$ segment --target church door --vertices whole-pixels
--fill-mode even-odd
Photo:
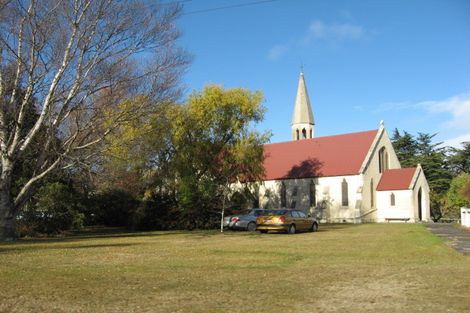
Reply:
[[[422,219],[422,188],[420,188],[418,192],[418,215],[420,222]]]

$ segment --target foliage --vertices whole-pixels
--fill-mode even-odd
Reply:
[[[122,190],[116,189],[111,189],[99,193],[91,198],[92,211],[89,217],[92,220],[93,224],[97,224],[109,226],[127,226],[131,225],[132,217],[133,214],[139,206],[139,200],[135,198],[130,194]]]
[[[218,221],[220,212],[224,205],[229,184],[238,181],[255,180],[263,174],[262,162],[263,158],[262,144],[266,142],[268,138],[266,134],[260,134],[250,128],[251,124],[262,120],[264,113],[264,109],[261,105],[262,95],[258,92],[251,92],[245,89],[235,88],[226,90],[221,87],[213,85],[205,87],[203,91],[191,94],[186,105],[180,108],[179,114],[174,117],[175,122],[172,139],[176,152],[173,160],[172,167],[176,173],[178,205],[185,223],[196,227],[211,227]]]
[[[470,207],[470,197],[466,194],[468,186],[470,183],[470,173],[463,173],[453,179],[447,192],[446,197],[446,205],[444,213],[445,216],[451,218],[458,218],[460,215],[460,207]]]
[[[451,147],[449,149],[448,163],[450,168],[455,175],[462,173],[470,173],[470,142],[462,142],[462,149],[459,149]]]
[[[56,234],[68,230],[77,230],[82,228],[84,223],[83,204],[83,199],[79,197],[73,188],[69,185],[59,182],[54,182],[46,184],[40,188],[34,196],[24,208],[21,213],[18,228],[21,230],[19,235],[34,235],[38,233],[49,234]]]
[[[400,134],[399,130],[395,128],[391,139],[397,156],[400,162],[403,167],[413,167],[417,165],[415,161],[416,156],[417,152],[417,143],[413,135],[403,130],[403,135]]]
[[[132,216],[132,228],[142,230],[161,230],[178,229],[180,228],[179,221],[179,213],[177,209],[176,203],[174,203],[174,198],[155,195],[152,199],[148,199],[141,202],[139,206]]]
[[[122,124],[105,140],[103,163],[99,177],[101,188],[116,186],[124,186],[124,190],[142,201],[133,219],[134,227],[149,228],[148,222],[153,219],[155,228],[164,228],[163,221],[167,220],[165,216],[169,211],[180,228],[212,228],[218,220],[221,208],[226,199],[228,185],[239,180],[256,180],[262,173],[263,144],[267,139],[267,135],[257,133],[251,126],[263,118],[264,109],[261,105],[262,95],[258,92],[251,92],[242,88],[227,89],[217,86],[208,86],[201,92],[193,92],[183,106],[169,102],[156,104],[147,114],[135,115]],[[138,97],[120,104],[125,110],[131,112],[149,99]],[[156,211],[162,219],[155,218]]]

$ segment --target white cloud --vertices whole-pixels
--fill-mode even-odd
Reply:
[[[416,102],[397,102],[383,103],[371,111],[375,113],[380,113],[390,111],[418,110],[423,111],[430,115],[438,115],[442,122],[440,123],[441,133],[445,133],[448,129],[454,133],[465,132],[455,137],[444,140],[442,146],[460,147],[461,143],[466,141],[470,141],[470,133],[466,133],[470,128],[470,93],[461,93],[442,100],[431,100]],[[449,115],[441,114],[443,113],[447,113]],[[442,130],[447,130],[443,132]]]
[[[390,111],[398,111],[406,109],[410,109],[414,108],[419,107],[419,103],[403,102],[386,102],[388,103],[383,103],[379,105],[375,108],[371,110],[374,113],[380,113]]]
[[[470,142],[470,133],[468,133],[463,135],[462,135],[455,138],[451,138],[446,140],[445,139],[441,146],[449,146],[457,148],[462,148],[462,142]]]
[[[275,61],[282,57],[289,49],[288,45],[276,45],[270,49],[268,53],[268,59],[272,61]]]
[[[331,40],[357,39],[359,39],[365,36],[365,31],[362,26],[346,23],[339,23],[327,24],[319,20],[314,20],[310,25],[309,30],[304,40],[304,41],[308,41],[314,38],[319,39],[321,38]]]
[[[395,102],[383,103],[371,111],[377,113],[392,111],[397,111],[413,109],[420,109],[425,111],[430,114],[448,113],[453,117],[449,120],[444,120],[441,126],[447,128],[470,129],[470,93],[462,93],[443,100],[431,100],[416,102]]]
[[[444,123],[444,126],[451,128],[470,129],[470,93],[465,93],[463,94],[457,95],[441,101],[429,101],[421,102],[420,105],[424,108],[431,113],[440,113],[444,112],[452,114],[452,119]]]
[[[292,40],[285,44],[279,44],[272,47],[268,52],[268,59],[272,61],[278,60],[294,47],[301,47],[309,44],[313,42],[322,40],[325,41],[331,41],[336,43],[341,41],[352,40],[358,40],[364,38],[368,33],[362,26],[351,23],[326,23],[320,20],[313,20],[302,36]]]

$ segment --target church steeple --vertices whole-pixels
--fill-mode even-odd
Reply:
[[[294,109],[292,120],[292,136],[293,140],[296,140],[312,138],[314,137],[314,120],[309,98],[304,77],[303,68],[300,74],[297,92]]]

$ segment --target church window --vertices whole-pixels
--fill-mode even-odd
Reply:
[[[314,130],[310,129],[310,137],[308,138],[313,138],[313,131]]]
[[[307,133],[305,128],[303,129],[302,130],[302,139],[306,139],[307,137]]]
[[[297,128],[296,133],[296,140],[299,140],[299,131]]]
[[[314,181],[312,180],[311,179],[310,186],[310,190],[309,194],[310,202],[310,207],[316,206],[316,186]]]
[[[372,209],[374,206],[374,188],[373,181],[371,178],[370,185],[370,205]]]
[[[348,184],[346,180],[344,178],[341,185],[342,195],[342,206],[348,206],[349,203],[348,198]]]
[[[391,193],[390,198],[390,204],[391,206],[395,206],[395,197],[394,193]]]
[[[298,188],[296,185],[293,189],[292,193],[292,197],[291,208],[295,208],[296,206],[296,200],[298,192]]]
[[[286,207],[287,200],[286,199],[286,187],[284,182],[281,183],[280,197],[281,203],[281,207]]]
[[[384,146],[379,151],[379,173],[382,173],[389,168],[389,159],[388,154]]]

